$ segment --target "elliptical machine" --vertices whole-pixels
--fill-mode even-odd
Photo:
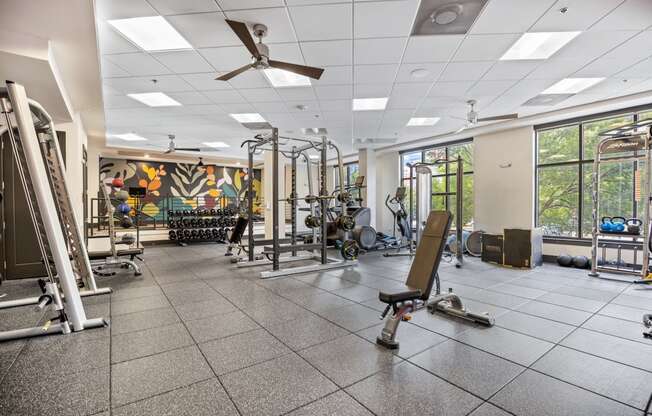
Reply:
[[[384,253],[384,257],[399,256],[412,256],[414,252],[414,241],[412,237],[412,228],[410,224],[409,214],[405,207],[406,187],[398,187],[394,196],[387,195],[385,202],[386,206],[392,214],[394,218],[394,236],[378,237],[385,241],[387,248],[396,247],[398,251],[391,253]],[[396,239],[396,228],[401,235],[400,239]],[[400,252],[404,248],[408,248],[409,252]]]

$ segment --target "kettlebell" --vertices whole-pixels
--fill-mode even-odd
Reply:
[[[631,218],[626,221],[627,228],[627,232],[631,234],[640,235],[641,227],[643,223],[640,219],[636,218]]]
[[[625,231],[625,227],[626,219],[623,217],[612,217],[611,221],[612,223],[612,231],[615,232],[623,232]]]
[[[600,226],[600,230],[604,232],[612,232],[613,230],[612,218],[610,217],[602,217]]]

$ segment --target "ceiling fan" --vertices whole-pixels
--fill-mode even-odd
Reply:
[[[176,136],[173,134],[168,134],[169,141],[168,146],[163,152],[165,154],[169,154],[173,153],[177,151],[194,152],[219,152],[220,150],[216,148],[210,147],[176,147],[174,140]],[[145,146],[156,147],[161,150],[161,148],[156,146],[147,145]]]
[[[216,78],[216,80],[227,81],[236,76],[250,69],[264,70],[271,67],[284,70],[315,79],[319,79],[323,73],[324,69],[271,60],[269,57],[269,50],[268,46],[262,43],[262,39],[267,33],[267,27],[262,24],[257,24],[253,25],[253,30],[254,34],[258,39],[257,45],[251,35],[245,23],[226,19],[227,23],[252,55],[252,63],[246,65],[221,76]]]
[[[466,101],[470,108],[466,116],[466,125],[465,125],[455,132],[458,133],[468,128],[475,126],[477,123],[491,121],[497,121],[514,119],[518,118],[518,113],[507,114],[495,116],[480,118],[478,116],[478,112],[474,110],[477,103],[477,101],[473,99]]]

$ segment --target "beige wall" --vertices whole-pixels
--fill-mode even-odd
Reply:
[[[376,173],[375,178],[368,178],[368,180],[375,180],[376,187],[375,204],[372,208],[376,214],[376,230],[390,235],[393,235],[394,220],[393,216],[385,206],[385,199],[388,194],[393,195],[399,185],[399,180],[400,172],[399,167],[400,159],[398,151],[377,155],[376,162]]]
[[[87,145],[88,139],[79,113],[75,113],[72,122],[59,124],[55,126],[58,131],[65,131],[66,135],[66,150],[65,148],[66,159],[65,163],[66,167],[65,175],[67,188],[78,225],[83,230],[83,172],[82,167],[83,147]]]

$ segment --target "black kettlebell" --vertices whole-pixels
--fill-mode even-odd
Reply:
[[[640,219],[636,218],[631,218],[626,221],[627,231],[629,234],[640,235],[641,229],[641,227],[643,223]]]

